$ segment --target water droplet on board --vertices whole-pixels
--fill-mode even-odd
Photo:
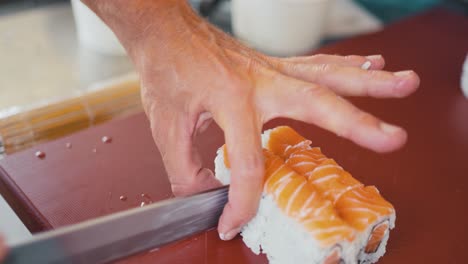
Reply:
[[[122,201],[126,201],[127,200],[127,196],[125,196],[123,195],[118,198]]]
[[[35,156],[40,159],[44,159],[46,156],[46,154],[44,152],[40,151],[36,151]]]
[[[145,202],[141,202],[140,207],[146,206],[148,204]]]
[[[108,136],[103,136],[101,139],[102,142],[105,143],[111,143],[112,142],[112,138]]]
[[[97,153],[97,149],[95,148],[93,148],[92,151],[93,153]]]
[[[141,196],[142,198],[146,199],[148,203],[153,203],[152,198],[147,194],[146,193],[142,193]]]
[[[66,147],[67,149],[71,149],[72,147],[72,145],[69,141],[67,144],[66,142]]]

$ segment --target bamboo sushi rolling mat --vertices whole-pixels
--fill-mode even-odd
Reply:
[[[79,95],[51,102],[13,113],[0,117],[0,156],[11,154],[18,151],[29,148],[37,144],[53,140],[102,123],[112,119],[125,117],[138,112],[142,111],[139,89],[139,82],[136,74],[130,74],[125,76],[102,82],[94,85],[85,92]]]

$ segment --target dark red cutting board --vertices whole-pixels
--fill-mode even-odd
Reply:
[[[270,127],[281,124],[291,125],[309,138],[364,183],[378,186],[385,197],[395,205],[397,212],[397,228],[392,232],[386,255],[380,263],[465,263],[467,259],[468,231],[466,226],[468,219],[468,100],[461,94],[460,83],[462,65],[468,50],[468,18],[447,11],[435,10],[391,26],[381,32],[348,40],[323,48],[319,52],[346,54],[384,54],[389,70],[415,69],[422,79],[420,90],[409,98],[400,100],[352,99],[358,106],[388,121],[404,126],[409,131],[409,141],[405,148],[392,154],[380,155],[364,149],[313,126],[294,121],[276,120],[266,126]],[[170,189],[159,154],[152,141],[147,121],[142,113],[124,120],[115,121],[9,156],[0,162],[0,191],[31,230],[36,231],[59,227],[136,206],[145,201],[141,194],[147,194],[154,201],[171,197]],[[120,263],[266,263],[264,256],[255,256],[243,245],[240,239],[230,242],[220,242],[214,230],[159,249],[123,260]],[[207,165],[211,168],[216,148],[223,143],[221,130],[213,126],[199,141]],[[47,155],[42,161],[33,155],[38,149]],[[101,136],[112,136],[112,144],[101,143]],[[123,195],[128,198],[125,202],[118,198]],[[66,148],[66,143],[72,143],[72,148]]]

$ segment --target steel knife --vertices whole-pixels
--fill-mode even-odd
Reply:
[[[36,235],[30,240],[12,246],[9,251],[4,264],[52,264],[72,263],[82,264],[105,263],[166,245],[167,244],[209,229],[216,226],[227,200],[228,187],[222,187],[217,189],[187,197],[170,199],[145,206],[140,208],[136,208],[47,232]]]

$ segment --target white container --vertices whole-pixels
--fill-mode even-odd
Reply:
[[[463,92],[466,98],[468,98],[468,54],[466,57],[462,71],[461,86]]]
[[[232,22],[234,34],[242,41],[253,48],[271,55],[280,56],[289,56],[302,55],[310,51],[317,46],[321,40],[329,8],[331,4],[331,0],[232,0]]]
[[[120,43],[115,35],[107,25],[91,10],[79,0],[72,0],[71,2],[77,30],[78,38],[80,45],[103,54],[112,55],[124,55],[126,54],[125,50]]]

